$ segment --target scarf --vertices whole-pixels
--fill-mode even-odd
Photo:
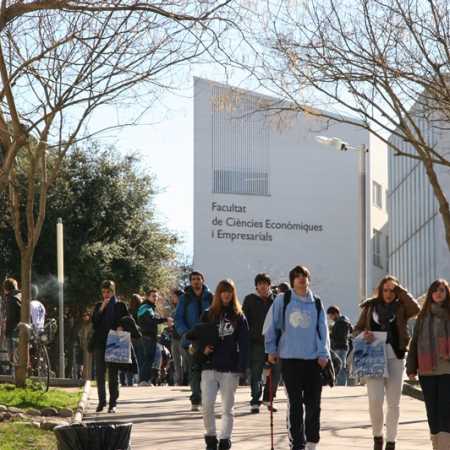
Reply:
[[[385,331],[389,333],[391,326],[391,324],[395,321],[399,302],[398,300],[394,300],[394,301],[390,303],[386,303],[383,301],[377,301],[375,305],[375,311],[378,317],[378,321],[381,327],[381,331]]]
[[[418,341],[418,365],[420,374],[430,374],[438,365],[439,359],[450,360],[450,320],[448,310],[444,305],[438,304],[433,302],[429,311],[417,326],[420,326]]]

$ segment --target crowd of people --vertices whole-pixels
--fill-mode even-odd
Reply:
[[[209,291],[202,273],[194,270],[190,275],[190,284],[182,290],[172,289],[169,302],[164,302],[156,289],[147,289],[144,298],[137,294],[133,295],[128,305],[118,299],[114,281],[104,281],[101,286],[102,300],[96,304],[92,315],[84,313],[79,334],[80,346],[83,350],[83,375],[88,378],[95,372],[99,401],[96,412],[102,412],[107,405],[110,413],[116,412],[120,384],[148,386],[161,383],[164,353],[173,366],[172,383],[178,385],[190,384],[191,411],[202,411],[207,450],[230,450],[233,429],[235,393],[239,384],[248,379],[249,389],[249,413],[258,414],[262,405],[272,413],[276,412],[273,402],[281,381],[284,385],[288,399],[287,428],[291,450],[317,450],[320,439],[321,396],[323,385],[330,384],[329,373],[340,387],[351,383],[352,350],[354,339],[361,339],[369,345],[381,334],[385,337],[385,376],[365,378],[374,450],[395,450],[406,359],[406,374],[412,381],[418,378],[423,392],[433,448],[439,450],[450,450],[450,290],[447,280],[439,279],[431,284],[422,307],[394,276],[387,276],[382,279],[373,297],[361,302],[359,317],[354,326],[337,304],[324,309],[322,301],[311,288],[311,272],[304,266],[296,266],[289,273],[289,282],[274,287],[268,273],[257,274],[254,281],[255,291],[247,295],[241,306],[233,280],[226,279],[219,282],[214,292]],[[10,278],[4,285],[2,331],[12,346],[14,330],[20,317],[20,291]],[[108,336],[111,330],[130,332],[133,363],[124,365],[105,363],[105,353]],[[220,391],[222,414],[220,432],[216,429],[215,401]],[[417,317],[411,342],[409,320]],[[108,375],[109,399],[108,403],[105,386]]]

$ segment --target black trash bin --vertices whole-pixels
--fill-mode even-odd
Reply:
[[[55,427],[54,431],[58,442],[58,450],[127,450],[131,449],[130,442],[132,423],[94,422],[87,422],[80,424],[64,425]]]

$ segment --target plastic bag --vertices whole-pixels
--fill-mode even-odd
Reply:
[[[123,331],[118,331],[110,330],[107,339],[105,353],[105,362],[111,363],[124,364],[132,364],[131,345],[131,336],[129,332]]]
[[[58,450],[131,450],[130,441],[132,425],[133,424],[129,423],[87,422],[87,423],[57,426],[54,430],[58,444]]]

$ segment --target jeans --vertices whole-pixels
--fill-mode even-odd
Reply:
[[[99,404],[106,405],[106,392],[105,383],[106,371],[108,368],[108,380],[110,399],[108,404],[112,407],[116,406],[119,395],[118,367],[114,364],[107,364],[105,361],[105,347],[98,347],[100,348],[95,348],[94,353],[96,368],[96,376]]]
[[[442,375],[418,376],[424,397],[429,427],[431,434],[437,434],[442,432],[446,433],[450,433],[450,374]]]
[[[153,364],[155,356],[156,346],[156,340],[152,337],[142,336],[142,363],[140,381],[150,382],[152,373],[151,371]]]
[[[171,344],[171,352],[174,364],[174,379],[175,385],[180,386],[183,384],[183,356],[181,344],[181,340],[173,338]]]
[[[191,389],[191,393],[190,400],[192,404],[199,405],[202,403],[201,398],[201,375],[202,377],[201,367],[193,360],[193,356],[188,349],[183,349],[189,373],[189,381]]]
[[[264,393],[263,395],[263,383],[262,376],[266,356],[265,351],[264,344],[255,343],[251,342],[250,345],[250,372],[251,394],[251,405],[259,405],[262,393],[264,402],[268,402],[270,398],[269,393],[269,384],[265,382]],[[276,393],[280,378],[280,365],[278,363],[272,367],[272,398],[276,398]]]
[[[218,391],[220,390],[222,407],[222,423],[220,439],[230,439],[233,427],[234,419],[234,412],[235,394],[239,380],[239,374],[228,372],[220,372],[213,370],[204,370],[201,374],[201,387],[203,394],[202,410],[206,436],[216,436],[215,404]]]
[[[335,353],[339,358],[341,362],[341,367],[336,377],[336,385],[339,386],[346,386],[347,384],[348,373],[347,370],[347,358],[348,350],[343,350],[338,349],[334,350]]]
[[[307,442],[318,443],[320,439],[320,408],[322,388],[320,373],[320,369],[317,360],[289,359],[282,359],[281,364],[282,374],[288,398],[288,416],[287,425],[291,449],[297,450],[305,448],[305,435]]]

